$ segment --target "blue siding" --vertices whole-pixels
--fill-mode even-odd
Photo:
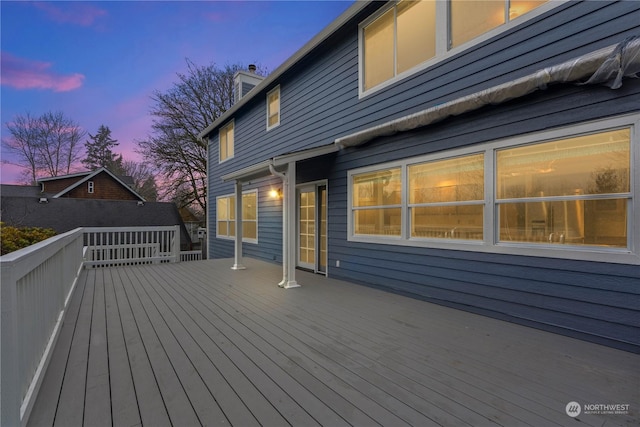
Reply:
[[[355,168],[460,147],[464,147],[532,132],[640,111],[640,80],[627,79],[618,91],[599,86],[560,85],[496,107],[488,107],[429,127],[375,140],[359,148],[346,149],[329,156],[297,163],[297,182],[329,179],[329,275],[475,312],[640,352],[640,270],[638,266],[569,260],[351,242],[347,241],[347,172]],[[358,100],[358,47],[357,26],[376,6],[371,6],[273,84],[281,84],[281,125],[266,132],[265,99],[268,87],[235,115],[235,158],[221,164],[217,162],[217,129],[210,136],[210,222],[215,225],[215,195],[233,193],[233,184],[220,181],[221,176],[281,154],[332,143],[336,138],[529,74],[537,70],[619,42],[630,35],[640,35],[640,2],[567,2],[549,12],[377,92]],[[281,184],[273,178],[252,183],[244,188],[259,188],[259,244],[244,244],[244,255],[281,263],[281,202],[268,199],[268,187]],[[210,238],[210,248],[214,257],[233,257],[233,242]]]

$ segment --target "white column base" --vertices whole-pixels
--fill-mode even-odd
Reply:
[[[241,264],[235,264],[230,268],[233,270],[244,270],[247,268]]]
[[[298,281],[289,281],[285,284],[283,285],[284,289],[287,289],[301,287],[301,285],[296,282]]]

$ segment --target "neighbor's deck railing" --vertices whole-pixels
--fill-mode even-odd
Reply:
[[[0,426],[20,426],[26,423],[52,352],[77,279],[83,266],[90,267],[175,262],[201,259],[198,251],[180,252],[180,228],[176,226],[163,227],[93,228],[80,228],[51,238],[13,253],[0,257],[1,276],[0,291]]]

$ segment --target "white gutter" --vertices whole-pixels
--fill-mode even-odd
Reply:
[[[476,110],[487,105],[497,105],[537,91],[546,89],[548,85],[560,83],[605,84],[613,89],[619,88],[622,84],[622,77],[639,77],[640,69],[640,37],[634,36],[626,39],[619,44],[610,46],[557,65],[545,68],[521,78],[499,85],[388,122],[337,139],[333,142],[340,148],[356,147],[378,137],[385,136],[426,126],[443,120],[449,117]]]
[[[282,254],[283,276],[282,281],[277,285],[283,288],[288,281],[288,240],[286,232],[288,229],[288,220],[286,204],[288,200],[283,197],[282,214]],[[286,175],[276,170],[272,163],[269,163],[268,167],[271,174],[281,179],[283,184],[282,195],[288,195],[288,179]]]

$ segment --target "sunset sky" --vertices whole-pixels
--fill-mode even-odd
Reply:
[[[176,73],[185,71],[187,57],[197,65],[258,64],[271,72],[351,5],[353,1],[98,1],[91,2],[63,1],[35,2],[1,0],[1,103],[2,139],[9,136],[6,126],[17,114],[37,116],[50,111],[60,111],[93,135],[101,125],[108,126],[119,145],[115,150],[127,159],[140,161],[134,141],[143,139],[149,134],[152,118],[148,113],[152,104],[150,97],[155,90],[166,91],[177,81]],[[11,158],[3,149],[1,183],[17,183],[21,180],[20,169],[10,164]]]

